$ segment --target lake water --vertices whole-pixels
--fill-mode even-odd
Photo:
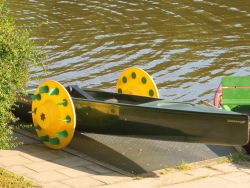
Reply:
[[[222,76],[235,75],[250,75],[250,1],[244,0],[238,1],[216,0],[207,1],[199,0],[188,1],[182,0],[178,1],[148,0],[73,0],[60,0],[56,1],[46,0],[41,1],[33,0],[20,1],[16,0],[9,0],[8,5],[11,13],[15,16],[20,27],[32,29],[32,37],[39,46],[45,45],[45,50],[48,55],[45,61],[47,68],[46,76],[41,68],[32,69],[32,77],[41,76],[45,79],[54,79],[64,84],[77,84],[83,87],[115,91],[115,85],[119,76],[124,69],[133,66],[142,68],[152,75],[158,87],[161,98],[167,98],[172,100],[197,102],[202,99],[211,101]]]

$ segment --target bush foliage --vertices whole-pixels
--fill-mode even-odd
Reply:
[[[35,187],[36,186],[32,185],[32,182],[25,180],[23,177],[17,176],[14,174],[1,168],[0,169],[0,183],[1,187],[6,187],[4,188],[10,187],[8,188],[13,187],[24,188],[28,187],[27,188]]]
[[[29,32],[16,27],[14,19],[10,16],[4,6],[4,2],[0,0],[0,149],[12,148],[16,146],[15,138],[14,138],[12,130],[13,130],[13,125],[15,118],[11,112],[16,100],[16,91],[24,91],[26,82],[28,81],[29,75],[29,68],[33,65],[37,65],[39,61],[39,55],[33,41],[29,39]]]

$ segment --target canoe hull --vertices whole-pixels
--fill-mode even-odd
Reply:
[[[223,145],[244,145],[248,140],[248,117],[244,115],[233,113],[208,113],[193,111],[181,111],[169,109],[148,107],[146,106],[136,106],[119,104],[96,102],[92,102],[80,100],[73,100],[76,108],[77,120],[77,129],[81,131],[95,133],[113,135],[120,135],[133,137],[175,141],[192,142],[212,144]],[[197,105],[198,108],[201,105]]]

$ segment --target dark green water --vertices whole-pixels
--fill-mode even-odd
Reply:
[[[124,69],[133,66],[142,68],[152,75],[159,89],[161,97],[179,101],[187,101],[212,100],[214,92],[218,85],[222,76],[231,75],[249,75],[250,69],[250,1],[246,0],[239,1],[217,0],[210,1],[196,0],[192,1],[130,0],[103,0],[99,1],[89,0],[60,1],[46,0],[41,1],[33,0],[26,1],[8,0],[8,6],[12,14],[16,17],[19,26],[32,29],[32,36],[36,41],[38,45],[47,44],[45,48],[48,56],[45,62],[49,72],[43,79],[54,79],[65,84],[76,84],[90,88],[96,88],[114,91],[117,78]],[[32,69],[32,76],[43,75],[42,69]]]

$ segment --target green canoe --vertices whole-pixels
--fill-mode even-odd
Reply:
[[[151,139],[175,141],[203,143],[221,145],[245,145],[248,141],[248,116],[238,113],[215,108],[204,105],[171,101],[146,97],[85,89],[81,89],[75,85],[66,87],[74,103],[76,115],[76,127],[77,131],[110,135],[121,135],[125,136]],[[31,97],[34,90],[30,90],[27,100],[18,100],[19,108],[15,109],[15,114],[19,116],[21,119],[31,121]]]

